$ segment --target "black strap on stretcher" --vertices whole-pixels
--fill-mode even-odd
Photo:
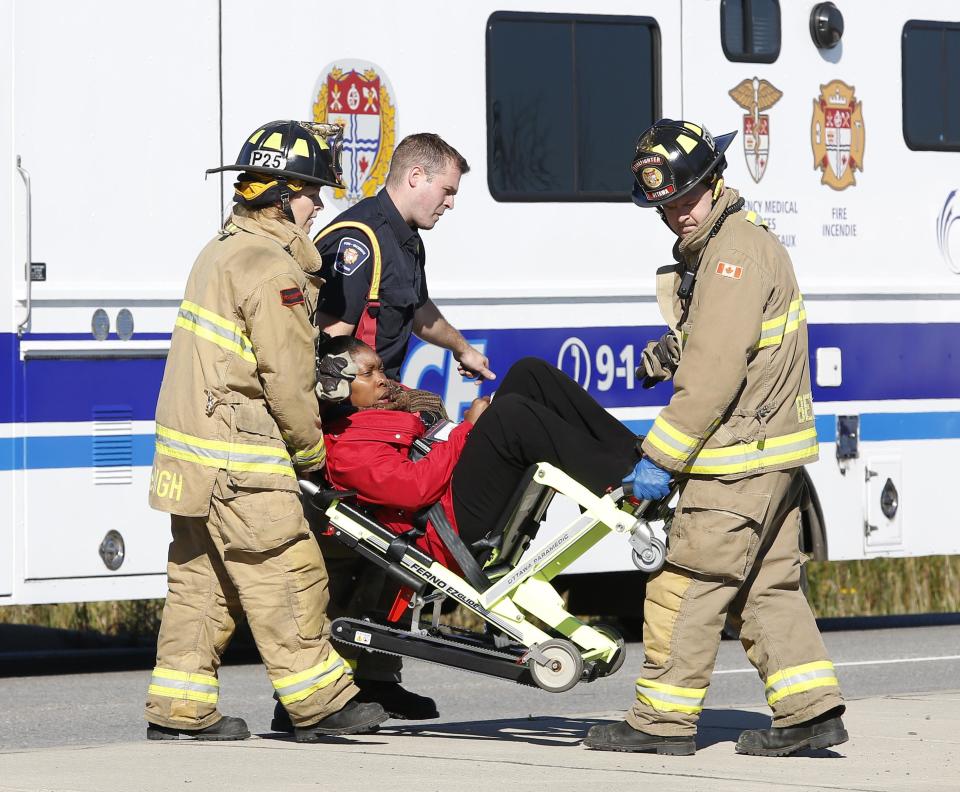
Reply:
[[[450,523],[439,502],[420,511],[417,516],[430,522],[442,541],[456,561],[468,583],[479,592],[485,591],[491,584],[467,546],[461,539]],[[410,454],[410,459],[415,462],[427,455],[436,435],[448,421],[438,421],[435,425],[431,426],[425,436],[415,439]]]
[[[460,538],[451,525],[440,503],[436,503],[422,512],[433,526],[438,535],[449,550],[463,573],[465,579],[479,592],[485,591],[492,584],[486,576],[464,542]]]

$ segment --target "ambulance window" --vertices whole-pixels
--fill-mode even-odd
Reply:
[[[721,0],[721,42],[724,53],[729,61],[772,63],[779,57],[781,39],[781,21],[779,0]]]
[[[902,48],[903,136],[909,148],[915,150],[960,150],[960,23],[951,23],[911,20],[903,27]]]
[[[638,134],[659,116],[659,32],[654,19],[635,17],[496,12],[487,21],[487,51],[488,185],[497,201],[628,201],[633,179],[629,166]]]

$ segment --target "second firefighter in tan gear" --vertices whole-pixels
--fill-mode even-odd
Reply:
[[[150,739],[172,739],[182,733],[204,739],[237,739],[247,735],[240,719],[223,717],[218,710],[218,666],[239,618],[245,614],[276,694],[298,728],[298,739],[313,740],[320,723],[327,733],[347,733],[375,725],[387,717],[376,704],[363,718],[342,716],[357,709],[349,667],[326,639],[327,574],[300,505],[297,477],[323,467],[325,453],[315,392],[315,330],[309,318],[318,290],[307,273],[317,271],[320,259],[306,232],[320,206],[319,185],[338,183],[327,142],[309,125],[276,121],[253,134],[242,152],[237,202],[229,223],[203,250],[192,268],[177,316],[156,413],[156,447],[150,494],[151,506],[170,513],[173,534],[168,563],[168,589],[146,708]],[[285,163],[286,171],[249,165],[257,162]]]
[[[838,680],[800,586],[800,506],[805,486],[801,465],[817,460],[818,448],[812,405],[805,309],[788,254],[776,238],[721,179],[725,141],[715,141],[698,125],[665,121],[641,137],[636,158],[641,205],[655,205],[679,238],[677,265],[659,274],[658,299],[669,328],[681,341],[658,354],[651,344],[644,357],[644,374],[651,379],[673,379],[674,393],[642,442],[643,464],[681,482],[679,502],[669,532],[667,564],[647,582],[644,610],[645,663],[625,725],[595,727],[585,742],[590,747],[620,750],[656,750],[663,753],[693,753],[692,737],[703,707],[724,624],[728,619],[739,627],[742,644],[762,679],[773,716],[773,733],[843,711]],[[655,188],[671,183],[671,203],[657,202]],[[664,178],[647,172],[650,167],[662,169]],[[785,744],[777,755],[797,749]]]

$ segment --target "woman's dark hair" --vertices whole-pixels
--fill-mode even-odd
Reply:
[[[318,337],[316,347],[316,354],[318,361],[327,355],[335,355],[343,353],[351,353],[361,350],[367,350],[374,351],[368,344],[352,336],[347,335],[331,336],[325,332],[321,332]]]

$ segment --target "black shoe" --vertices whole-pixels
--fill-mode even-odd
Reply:
[[[823,749],[847,742],[848,734],[840,717],[846,709],[840,705],[810,720],[795,726],[744,731],[740,735],[735,748],[737,753],[759,756],[786,756],[804,749]]]
[[[379,703],[391,718],[403,720],[424,720],[440,717],[435,702],[432,698],[419,695],[405,689],[398,682],[363,680],[354,680],[361,690],[354,700],[360,702],[372,702]]]
[[[582,744],[591,749],[625,752],[654,752],[658,754],[679,755],[694,755],[697,748],[693,736],[664,736],[652,735],[635,729],[625,721],[615,723],[594,725],[589,730]]]
[[[244,720],[238,717],[224,716],[217,722],[203,729],[186,729],[167,727],[149,723],[147,729],[147,740],[177,740],[181,738],[214,741],[244,740],[250,737],[250,732]]]
[[[293,728],[296,741],[305,743],[321,741],[322,737],[365,733],[373,730],[389,716],[378,703],[359,703],[355,699],[350,701],[340,710],[309,726]]]
[[[275,732],[291,733],[295,730],[289,715],[284,706],[277,700],[274,710],[273,717],[271,721],[271,730]]]

